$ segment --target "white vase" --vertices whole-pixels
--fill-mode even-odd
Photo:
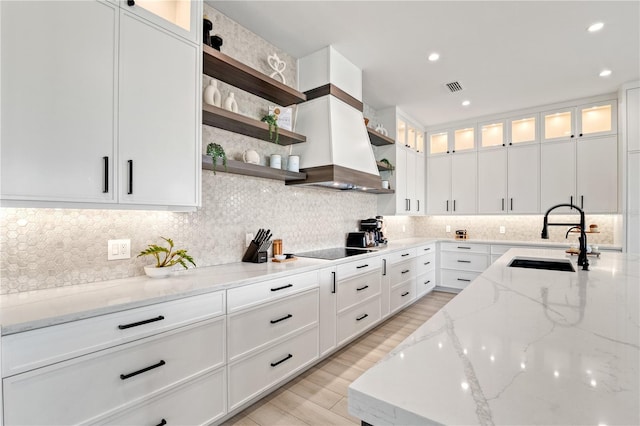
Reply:
[[[221,94],[217,86],[217,80],[211,78],[209,85],[205,88],[204,95],[204,99],[203,99],[206,104],[212,105],[217,107],[221,107]]]
[[[238,105],[233,93],[232,91],[226,99],[224,104],[224,108],[230,111],[237,113],[238,111]]]
[[[157,267],[154,265],[150,265],[144,267],[145,274],[149,277],[154,278],[165,278],[171,275],[173,269],[169,267]]]

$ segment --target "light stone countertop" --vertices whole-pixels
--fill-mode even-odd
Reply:
[[[605,253],[599,259],[590,257],[591,271],[564,272],[506,267],[513,256],[577,260],[559,250],[513,248],[499,259],[457,296],[381,361],[358,378],[349,388],[348,405],[351,414],[375,426],[392,425],[442,424],[521,425],[533,424],[640,425],[640,255]]]

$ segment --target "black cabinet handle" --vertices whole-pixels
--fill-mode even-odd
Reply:
[[[364,286],[356,289],[356,291],[361,291],[366,289],[370,287],[367,285]]]
[[[425,266],[429,265],[431,262],[429,261],[427,262],[425,262],[424,265]]]
[[[120,376],[121,380],[125,380],[127,379],[135,376],[162,366],[166,364],[167,363],[163,360],[162,360],[156,364],[150,366],[134,372],[127,374],[121,374]]]
[[[514,144],[510,142],[509,144],[510,146]]]
[[[271,325],[272,324],[275,324],[293,317],[293,315],[291,314],[287,314],[287,315],[278,319],[274,320],[270,320]]]
[[[108,155],[103,157],[104,171],[104,176],[103,193],[108,193],[109,191],[109,159]]]
[[[462,263],[471,263],[471,261],[467,260],[457,260],[457,262]]]
[[[408,211],[411,211],[411,199],[408,199]]]
[[[133,160],[128,160],[128,170],[129,174],[128,179],[128,192],[127,192],[130,196],[133,192]]]
[[[446,210],[448,213],[449,209],[449,200],[447,200],[446,203]]]
[[[581,195],[581,209],[584,209],[584,197],[585,196]]]
[[[356,318],[356,321],[360,321],[366,318],[367,316],[368,318],[368,314],[365,314],[360,317]]]
[[[293,287],[293,284],[289,284],[279,287],[269,289],[273,292],[278,291],[288,288]]]
[[[410,253],[404,253],[406,254],[402,254],[401,257],[405,257],[410,255]]]
[[[570,204],[573,205],[573,196],[570,196]],[[570,209],[573,210],[572,206]]]
[[[424,282],[424,285],[426,285],[430,283],[430,280],[428,280]]]
[[[160,315],[160,316],[153,318],[137,322],[127,324],[119,325],[118,324],[118,328],[122,330],[142,325],[158,321],[164,320],[165,318],[164,316]]]
[[[505,145],[503,142],[502,146],[504,147]]]
[[[510,198],[510,210],[513,211],[513,198]]]
[[[387,272],[387,259],[383,259],[383,276],[386,276]]]
[[[420,200],[417,200],[417,210],[419,213],[420,209]]]
[[[364,265],[357,266],[356,269],[359,269],[364,268],[369,266],[368,264],[364,264]]]
[[[128,0],[127,3],[127,5],[131,7],[135,5],[135,0]]]
[[[161,422],[156,426],[163,426],[167,425],[167,421],[163,418],[162,420],[161,418]]]
[[[581,133],[580,132],[579,137],[582,137],[584,135]]]
[[[570,137],[570,138],[574,138],[574,137],[573,133]]]
[[[410,292],[406,292],[402,294],[401,293],[401,297],[404,297],[410,294]]]
[[[452,149],[452,153],[455,153],[457,151],[453,150]]]
[[[457,278],[458,281],[468,282],[472,281],[468,279]]]
[[[331,293],[334,294],[336,293],[336,273],[334,270],[332,273],[331,271],[333,278],[332,289]]]
[[[275,367],[284,362],[292,358],[293,356],[292,354],[288,354],[286,357],[281,360],[274,363],[270,363],[271,367]]]
[[[456,209],[456,200],[453,200],[453,210],[455,213]]]
[[[405,270],[401,271],[401,274],[404,274],[410,272],[410,270]]]
[[[458,249],[469,249],[470,251],[471,247],[463,246],[462,246],[457,246]]]
[[[423,249],[424,251],[428,251],[432,248],[428,247]]]
[[[504,211],[505,208],[504,203],[505,201],[503,197],[502,199],[502,206],[501,210]]]

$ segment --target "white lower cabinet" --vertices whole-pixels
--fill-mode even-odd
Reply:
[[[381,308],[379,294],[357,305],[338,314],[337,324],[338,328],[337,334],[338,336],[338,345],[345,343],[368,329],[380,320],[381,316]]]
[[[410,279],[399,284],[391,289],[390,304],[391,314],[398,310],[407,305],[416,299],[416,283],[415,279]]]
[[[489,266],[490,260],[490,246],[485,244],[479,244],[460,242],[453,243],[441,243],[440,248],[440,277],[439,286],[456,289],[462,289],[467,286]]]
[[[337,320],[337,284],[336,267],[320,269],[319,274],[319,346],[319,351],[321,357],[333,351],[337,346],[337,330],[336,326]]]

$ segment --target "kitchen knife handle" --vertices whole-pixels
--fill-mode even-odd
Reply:
[[[331,272],[332,276],[332,289],[331,293],[334,294],[336,293],[336,272],[334,271]]]
[[[104,169],[104,178],[103,193],[108,193],[109,191],[109,157],[104,155],[103,159]]]
[[[130,195],[133,194],[133,160],[129,160],[127,161],[128,165],[128,189],[127,193]]]

